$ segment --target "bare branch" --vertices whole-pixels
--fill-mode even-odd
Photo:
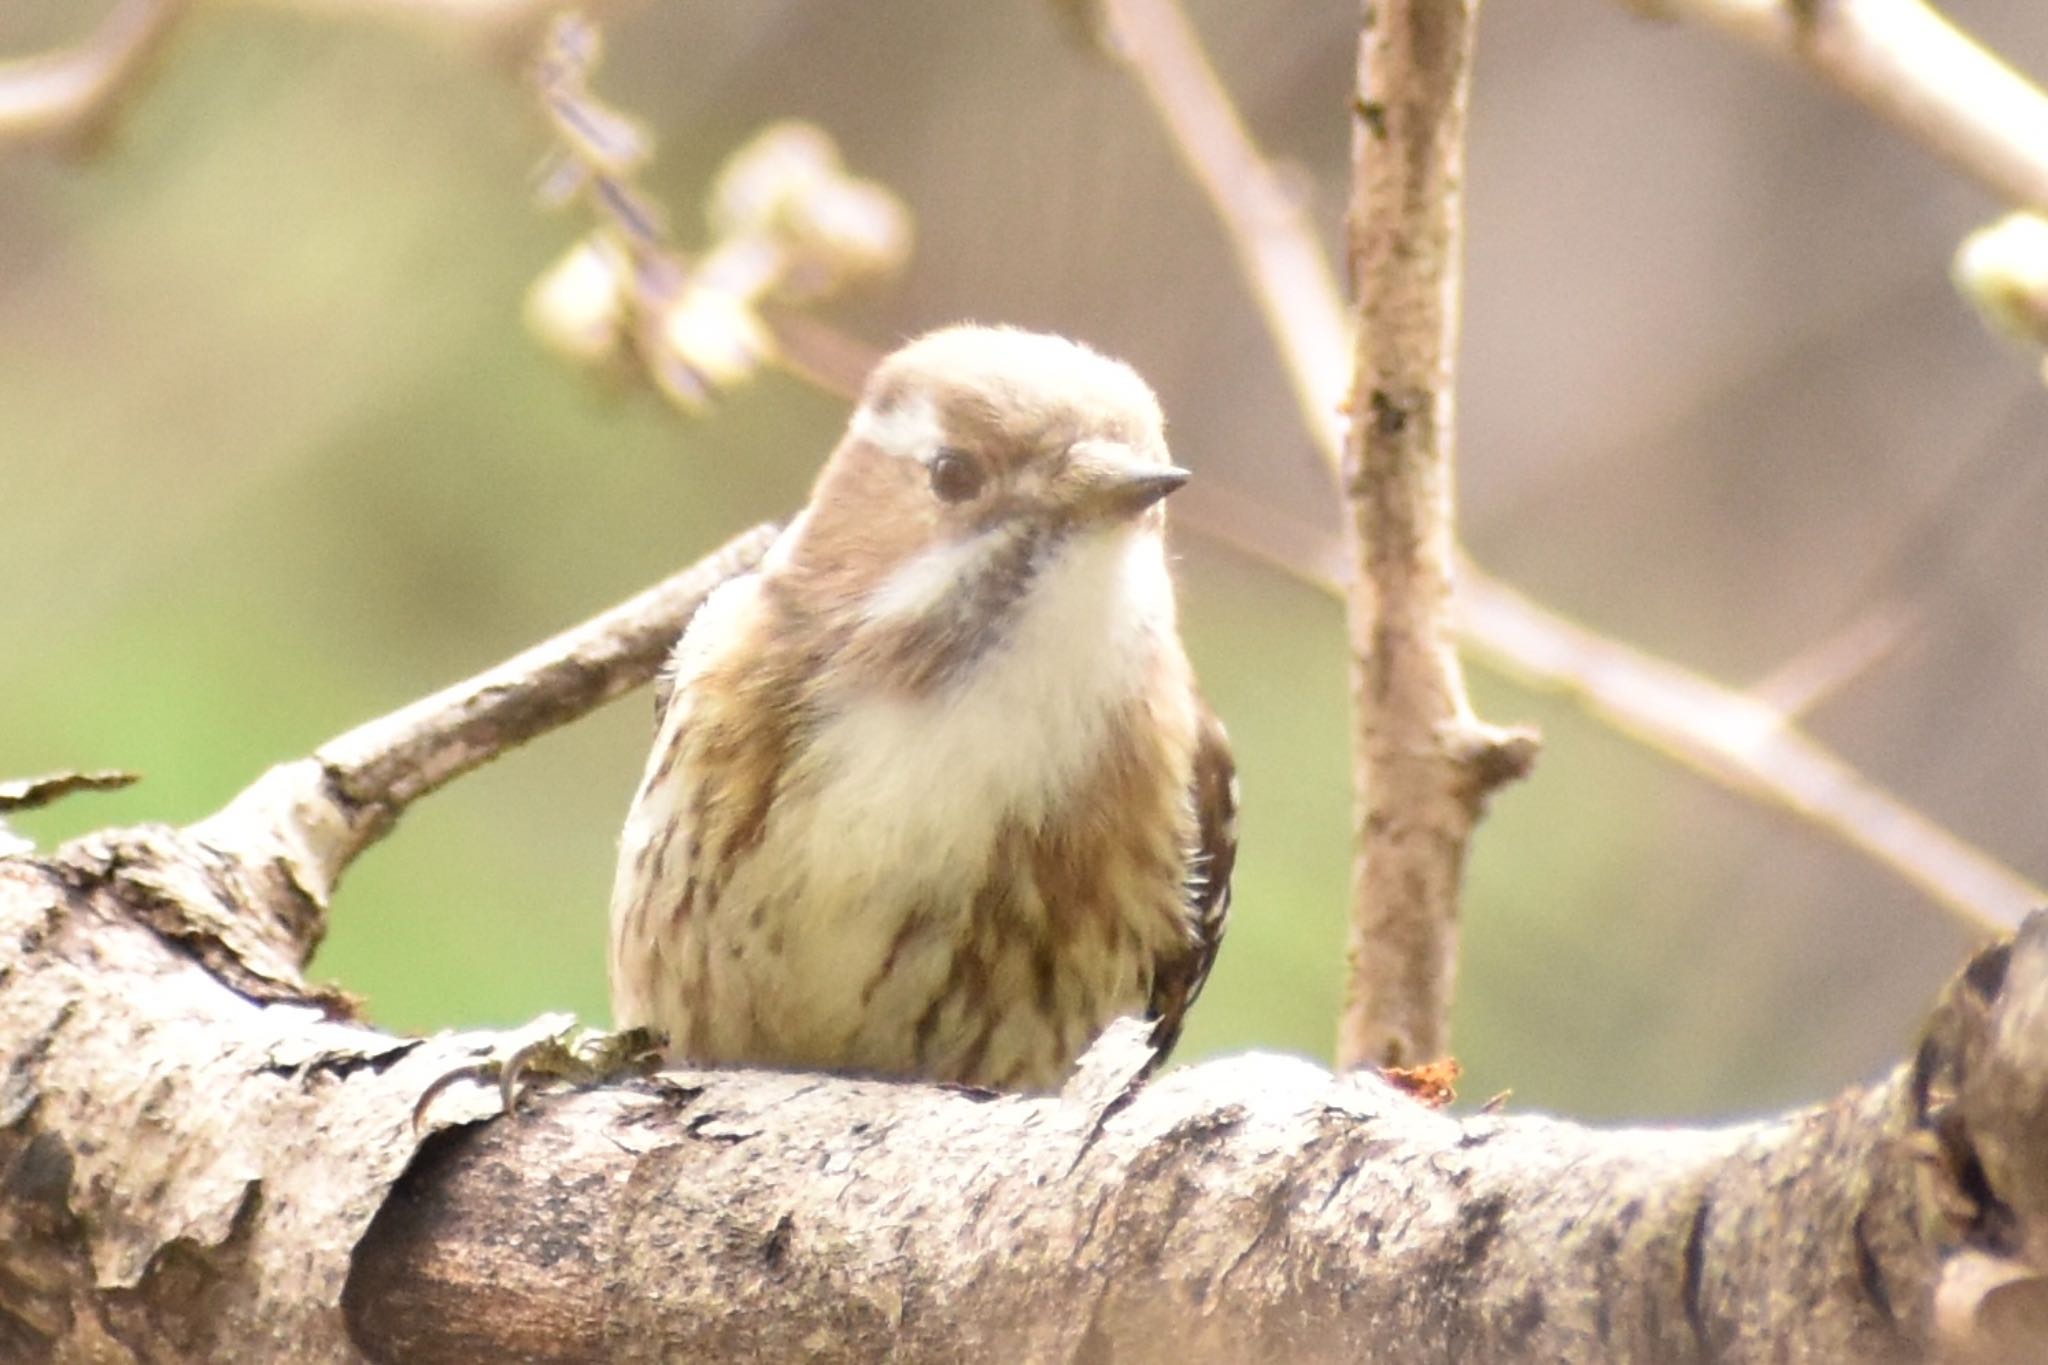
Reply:
[[[1887,867],[1973,930],[2013,926],[2029,907],[2048,903],[2048,891],[1900,802],[1774,709],[1670,662],[1597,634],[1520,594],[1465,558],[1458,563],[1456,605],[1463,642],[1481,661],[1536,688],[1564,693],[1665,756],[1807,823]],[[1346,439],[1341,413],[1316,398],[1322,384],[1311,341],[1341,330],[1342,305],[1333,285],[1313,283],[1312,272],[1269,268],[1271,259],[1321,251],[1300,215],[1268,215],[1243,188],[1273,181],[1245,171],[1238,148],[1212,140],[1218,128],[1242,129],[1233,112],[1158,107],[1159,115],[1223,221],[1290,370],[1306,427],[1334,470]],[[1247,550],[1311,584],[1341,595],[1348,566],[1328,531],[1267,510],[1248,497],[1220,498],[1199,483],[1177,497],[1176,514],[1185,523]],[[1171,0],[1115,0],[1120,48],[1143,76],[1153,101],[1228,101],[1198,47],[1156,38]],[[1150,68],[1175,61],[1201,63],[1202,73],[1159,75]],[[1271,252],[1251,236],[1294,236],[1290,252]]]
[[[2010,929],[2032,908],[2048,905],[2048,891],[1904,803],[1810,736],[1777,707],[1583,626],[1543,606],[1460,560],[1455,600],[1460,634],[1482,662],[1530,687],[1568,697],[1618,730],[1715,782],[1805,822],[1891,871],[1974,932]],[[1262,508],[1254,497],[1208,484],[1195,484],[1175,497],[1178,521],[1287,572],[1304,584],[1342,598],[1345,569],[1335,535]]]
[[[47,774],[32,778],[0,781],[0,812],[40,808],[73,793],[84,791],[104,792],[126,788],[140,779],[137,773],[114,770],[91,771],[66,771]]]
[[[2048,208],[2048,95],[1950,24],[1936,9],[1914,0],[1622,0],[1632,8],[1662,17],[1685,18],[1712,26],[1772,56],[1800,64],[1969,175],[2015,207]]]
[[[1487,640],[1497,666],[1535,687],[1574,694],[1622,730],[1646,739],[1673,757],[1730,787],[1798,815],[1894,872],[1976,931],[2017,925],[2028,910],[2048,903],[2047,892],[1898,799],[1801,731],[1775,708],[1559,617],[1496,581],[1468,575],[1460,583],[1461,619],[1471,636]]]
[[[673,243],[659,204],[636,183],[653,154],[652,140],[633,118],[601,101],[589,88],[601,54],[601,33],[592,23],[567,13],[552,24],[535,70],[537,91],[558,143],[542,194],[553,206],[582,203],[598,224],[528,292],[528,325],[555,349],[583,363],[613,361],[629,346],[638,368],[670,402],[688,413],[703,413],[716,396],[750,378],[769,360],[783,360],[800,372],[822,377],[813,357],[802,350],[784,358],[776,344],[803,337],[796,305],[816,302],[860,279],[899,268],[910,249],[908,211],[883,186],[849,175],[831,138],[817,126],[792,120],[769,126],[727,157],[707,195],[714,240],[701,252],[687,255]],[[774,306],[786,325],[778,330],[766,318]]]
[[[272,768],[225,808],[187,831],[194,842],[233,862],[282,870],[304,898],[323,907],[346,866],[388,830],[411,803],[512,748],[570,721],[652,678],[689,618],[714,587],[756,563],[773,538],[774,527],[761,526],[742,533],[680,573],[607,611],[486,671],[335,738],[308,758]]]
[[[1133,1091],[1119,1034],[1062,1097],[993,1096],[942,1087],[763,1072],[672,1071],[625,1088],[531,1097],[520,1118],[499,1117],[493,1088],[459,1083],[434,1099],[424,1146],[412,1109],[437,1078],[514,1034],[401,1039],[329,1017],[288,991],[253,1009],[235,974],[214,975],[189,926],[277,914],[277,907],[216,897],[222,886],[265,888],[254,867],[221,880],[169,831],[114,831],[48,859],[0,859],[0,1226],[0,1324],[24,1356],[213,1361],[294,1360],[665,1359],[686,1342],[690,1359],[1292,1361],[1811,1359],[1905,1362],[1946,1350],[2016,1360],[2013,1301],[2039,1300],[2048,1227],[2048,917],[1974,960],[1943,997],[1906,1068],[1818,1109],[1731,1128],[1604,1132],[1534,1116],[1448,1117],[1367,1076],[1336,1079],[1303,1062],[1256,1055],[1185,1070]]]
[[[121,101],[137,89],[168,34],[188,7],[188,0],[119,0],[92,36],[73,49],[0,63],[0,147],[36,141],[89,141],[107,128]]]
[[[0,63],[0,152],[41,141],[86,145],[106,134],[124,105],[143,85],[166,38],[193,7],[192,0],[119,0],[93,36],[71,49]],[[517,50],[528,43],[536,24],[562,8],[562,0],[266,0],[275,7],[316,12],[329,17],[365,16],[452,26],[486,47]],[[585,9],[610,0],[585,0]]]
[[[1341,303],[1337,281],[1316,238],[1306,203],[1290,191],[1253,143],[1178,0],[1108,0],[1114,50],[1123,56],[1169,134],[1176,152],[1217,213],[1294,386],[1297,402],[1311,422],[1335,429],[1351,379],[1344,359],[1351,354],[1353,329]],[[1341,436],[1331,435],[1331,450],[1341,445]]]
[[[1454,547],[1454,370],[1462,260],[1464,139],[1477,0],[1375,0],[1361,25],[1348,228],[1350,282],[1359,320],[1343,477],[1348,552],[1359,572],[1347,596],[1352,656],[1355,851],[1348,951],[1350,981],[1336,1049],[1340,1066],[1407,1066],[1447,1054],[1459,898],[1466,847],[1490,792],[1526,773],[1538,749],[1534,733],[1498,731],[1473,715],[1456,651],[1450,598]]]
[[[1783,661],[1749,687],[1748,693],[1789,720],[1808,715],[1895,656],[1925,631],[1927,613],[1922,602],[1906,600],[1881,601],[1845,625]]]

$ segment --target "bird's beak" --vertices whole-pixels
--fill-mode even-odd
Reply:
[[[1118,442],[1089,440],[1076,443],[1069,451],[1067,465],[1060,478],[1076,511],[1085,519],[1130,520],[1189,481],[1190,471],[1137,458],[1128,447]]]

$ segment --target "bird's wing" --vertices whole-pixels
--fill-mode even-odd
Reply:
[[[1226,929],[1237,844],[1238,789],[1235,766],[1224,727],[1204,702],[1200,704],[1199,729],[1190,786],[1190,800],[1195,815],[1196,845],[1189,867],[1185,898],[1192,937],[1186,954],[1162,964],[1154,980],[1149,1012],[1157,1021],[1152,1035],[1157,1058],[1163,1061],[1178,1040],[1186,1012],[1201,993]]]

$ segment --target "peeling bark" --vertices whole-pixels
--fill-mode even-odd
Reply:
[[[533,1096],[507,1119],[488,1084],[459,1082],[436,1095],[415,1132],[412,1106],[434,1080],[516,1040],[492,1034],[396,1039],[337,1016],[337,1003],[222,969],[210,926],[253,913],[217,890],[261,881],[164,875],[196,856],[184,835],[146,829],[105,834],[44,859],[0,859],[0,1348],[7,1359],[327,1360],[632,1359],[1523,1360],[1909,1360],[2036,1323],[2048,1183],[2048,917],[1976,960],[1938,1006],[1914,1059],[1882,1083],[1778,1120],[1719,1129],[1599,1131],[1533,1115],[1455,1118],[1423,1108],[1370,1074],[1337,1078],[1299,1060],[1253,1055],[1183,1070],[1138,1088],[1142,1029],[1115,1029],[1061,1097],[992,1096],[941,1087],[759,1072],[669,1072],[625,1086]]]

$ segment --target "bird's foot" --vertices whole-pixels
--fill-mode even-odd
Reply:
[[[665,1039],[659,1031],[643,1026],[612,1032],[586,1028],[567,1015],[545,1015],[523,1030],[530,1040],[444,1073],[428,1086],[414,1106],[413,1120],[416,1128],[435,1096],[455,1082],[465,1080],[498,1086],[503,1114],[513,1115],[529,1083],[548,1079],[579,1088],[650,1074],[662,1063]]]

